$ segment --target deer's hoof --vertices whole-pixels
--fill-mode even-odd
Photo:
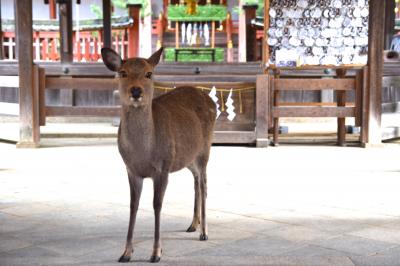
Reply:
[[[161,257],[160,256],[152,255],[150,259],[150,262],[153,263],[158,263],[161,259]]]
[[[119,258],[118,262],[124,263],[129,262],[131,257],[129,256],[123,255]]]
[[[207,241],[208,239],[208,235],[203,233],[201,234],[200,235],[200,241]]]
[[[195,232],[196,231],[196,227],[192,225],[185,231],[188,232]]]

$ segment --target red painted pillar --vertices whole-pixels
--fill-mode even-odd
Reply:
[[[134,19],[133,20],[133,24],[132,26],[128,28],[128,57],[135,57],[139,55],[139,40],[140,36],[139,32],[140,14],[140,10],[142,6],[141,4],[128,4],[127,6],[130,18]]]
[[[233,62],[234,58],[233,46],[232,35],[233,25],[231,15],[232,14],[228,13],[226,21],[227,42],[227,62]]]

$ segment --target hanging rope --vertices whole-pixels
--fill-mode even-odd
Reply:
[[[248,86],[250,87],[246,87],[238,88],[234,89],[233,92],[242,92],[255,90],[255,87],[253,86]],[[175,86],[174,88],[161,86],[155,85],[154,88],[156,89],[163,90],[166,92],[175,89]],[[211,91],[212,88],[204,87],[200,86],[196,86],[194,87],[203,90],[201,91],[208,90],[206,91]],[[230,89],[218,89],[217,87],[216,91],[219,92],[230,92]]]
[[[247,92],[254,91],[256,88],[253,86],[249,86],[247,87],[243,87],[234,89],[232,93],[238,93],[239,103],[239,111],[241,115],[243,112],[243,103],[242,94],[243,92]],[[218,92],[219,92],[221,100],[221,111],[224,112],[225,110],[225,103],[223,93],[226,92],[230,92],[230,89],[225,89],[219,88],[221,89],[216,88],[217,94],[217,98],[218,96]],[[177,87],[171,87],[161,86],[155,85],[154,88],[160,90],[162,90],[165,94],[169,91],[173,90]],[[196,86],[195,88],[200,89],[203,91],[210,91],[213,89],[212,88],[200,86]]]

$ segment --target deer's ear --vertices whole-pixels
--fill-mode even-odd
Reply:
[[[163,47],[161,47],[161,48],[148,58],[148,62],[153,66],[155,66],[159,63],[161,56],[161,55],[163,51]]]
[[[102,48],[101,51],[102,58],[105,65],[109,70],[116,72],[119,70],[123,62],[119,54],[118,54],[113,50],[109,48]]]

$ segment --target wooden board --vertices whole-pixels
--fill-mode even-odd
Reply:
[[[278,90],[333,90],[355,90],[355,83],[354,79],[349,78],[343,79],[306,79],[275,79],[275,89]]]
[[[355,117],[355,107],[276,107],[272,109],[272,116],[275,117],[342,117],[340,118],[349,117]]]

